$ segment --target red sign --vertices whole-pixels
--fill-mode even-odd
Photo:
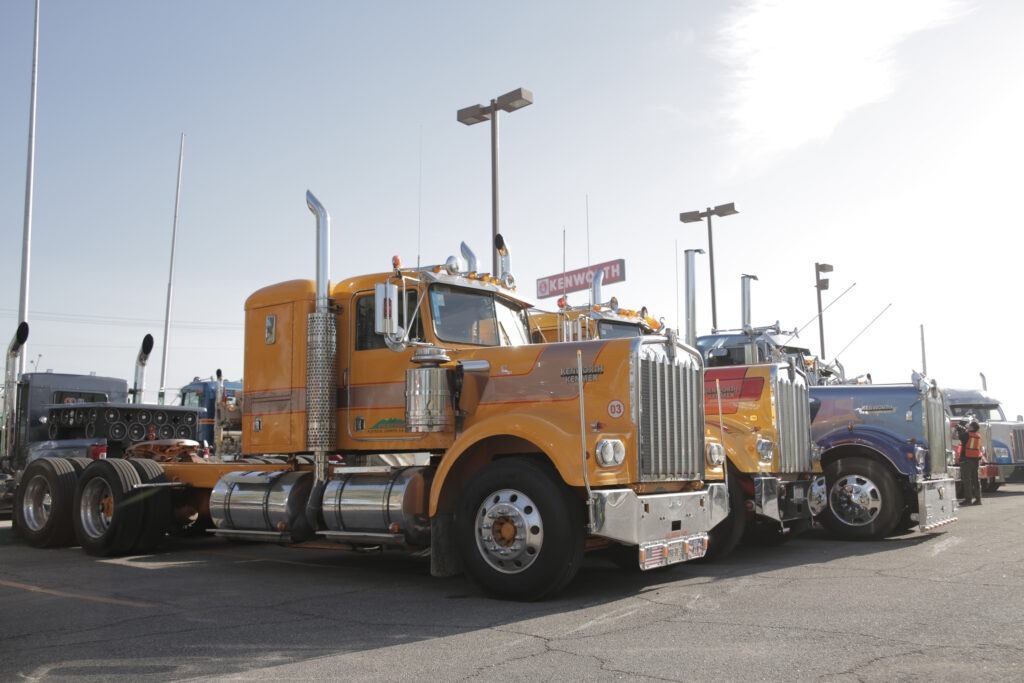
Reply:
[[[564,293],[580,291],[590,288],[595,272],[604,271],[603,284],[610,284],[625,281],[625,263],[623,258],[543,278],[537,280],[537,298],[545,298],[560,295]]]

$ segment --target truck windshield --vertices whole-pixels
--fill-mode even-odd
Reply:
[[[429,292],[431,312],[436,336],[442,341],[487,346],[515,346],[529,343],[529,333],[525,309],[515,303],[504,300],[489,292],[461,289],[445,285],[434,285]]]
[[[959,404],[950,406],[950,411],[954,417],[972,417],[982,422],[993,421],[1005,421],[1005,416],[1000,405],[970,404]]]
[[[182,397],[181,405],[191,407],[203,407],[204,403],[203,398],[203,393],[202,389],[186,391]]]
[[[639,324],[621,322],[599,321],[598,325],[599,337],[602,339],[611,339],[641,336],[642,332]]]

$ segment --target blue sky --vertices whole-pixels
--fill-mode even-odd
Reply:
[[[715,268],[719,326],[740,325],[740,274],[753,273],[753,323],[802,327],[815,316],[814,262],[835,265],[825,304],[853,285],[825,314],[826,350],[854,374],[870,371],[875,381],[906,381],[921,366],[921,325],[925,330],[928,372],[944,386],[980,387],[980,372],[1011,414],[1024,412],[1024,374],[1009,351],[1019,337],[1019,220],[1012,214],[1024,151],[1024,3],[948,1],[521,2],[509,7],[463,2],[138,2],[42,0],[28,359],[30,368],[132,377],[135,352],[147,331],[158,339],[147,377],[147,399],[158,389],[180,134],[186,134],[167,383],[171,389],[221,368],[230,379],[241,377],[243,305],[250,292],[277,281],[314,276],[314,221],[303,200],[310,188],[332,212],[332,278],[387,269],[395,252],[407,263],[441,263],[465,241],[489,263],[490,174],[488,125],[459,125],[454,112],[521,86],[534,91],[535,104],[500,119],[501,220],[521,290],[533,296],[536,279],[562,271],[564,231],[567,268],[625,258],[627,279],[604,293],[677,322],[676,252],[707,247],[705,226],[679,223],[678,213],[734,201],[741,213],[715,221]],[[0,327],[5,346],[16,326],[24,204],[34,1],[9,0],[0,6]],[[697,267],[699,329],[711,328],[706,255]],[[810,324],[799,338],[817,352],[817,324]]]

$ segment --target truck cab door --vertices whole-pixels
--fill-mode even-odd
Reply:
[[[351,316],[344,360],[343,383],[340,399],[340,417],[344,422],[344,426],[339,425],[339,438],[343,448],[345,442],[380,442],[380,449],[403,448],[415,448],[424,435],[405,432],[405,384],[406,370],[412,367],[410,360],[415,350],[411,347],[397,352],[387,348],[384,337],[374,332],[375,298],[373,290],[353,294],[348,307]],[[417,291],[407,293],[399,314],[399,320],[405,320],[405,306],[410,312],[414,310]],[[423,338],[422,325],[415,321],[410,338]]]

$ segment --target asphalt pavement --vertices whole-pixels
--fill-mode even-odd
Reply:
[[[235,543],[216,538],[173,539],[156,555],[103,560],[76,549],[41,550],[25,546],[14,535],[9,521],[0,523],[0,681],[211,681],[234,680],[317,681],[532,681],[543,680],[780,681],[1020,681],[1024,658],[1024,484],[1011,484],[986,498],[983,505],[963,508],[958,522],[930,534],[911,533],[876,542],[843,542],[815,530],[777,547],[744,547],[717,563],[688,563],[647,573],[623,571],[599,555],[589,556],[576,580],[556,598],[539,604],[489,600],[462,578],[431,579],[427,560],[399,554],[356,554],[338,550]]]

